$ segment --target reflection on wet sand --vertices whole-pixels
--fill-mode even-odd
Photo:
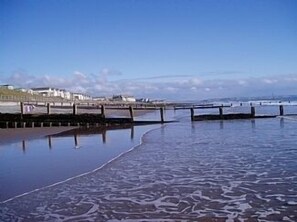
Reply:
[[[37,139],[20,140],[21,142],[10,144],[5,144],[1,145],[0,154],[0,202],[18,195],[73,177],[93,170],[106,163],[112,159],[130,149],[140,143],[140,138],[146,131],[159,126],[155,125],[147,126],[123,127],[120,126],[106,129],[98,128],[85,128],[75,129],[65,132],[44,137]]]
[[[46,136],[46,137],[48,141],[48,148],[51,149],[53,148],[53,144],[52,140],[56,138],[65,137],[69,137],[73,136],[74,146],[76,148],[80,148],[79,141],[79,137],[81,136],[100,135],[101,135],[103,145],[104,144],[106,144],[107,138],[107,132],[113,130],[117,130],[130,129],[130,139],[133,140],[134,138],[134,126],[130,126],[129,128],[125,127],[126,128],[119,128],[119,127],[111,129],[93,128],[80,128],[53,135]],[[23,152],[24,154],[26,151],[26,140],[22,140],[21,144]]]
[[[22,148],[24,155],[26,152],[26,141],[24,139],[22,142]]]

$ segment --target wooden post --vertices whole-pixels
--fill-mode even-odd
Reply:
[[[103,104],[101,107],[101,114],[104,119],[105,117],[105,106]]]
[[[255,107],[252,106],[251,109],[251,117],[255,117]]]
[[[47,114],[50,115],[51,114],[50,103],[47,103]]]
[[[160,107],[160,114],[161,122],[164,123],[164,107]]]
[[[219,107],[219,114],[221,119],[223,119],[223,107]]]
[[[194,108],[193,107],[190,109],[191,113],[191,121],[194,121]]]
[[[32,123],[32,128],[36,127],[35,126],[35,123],[33,121]]]
[[[40,124],[40,127],[43,127],[44,125],[44,123],[42,121]]]
[[[133,107],[131,106],[129,106],[130,118],[133,123],[134,120],[134,114]]]
[[[24,104],[22,101],[20,104],[21,118],[22,119],[23,119],[24,109]]]
[[[9,124],[7,120],[6,123],[6,128],[9,128]]]
[[[280,105],[279,108],[280,116],[283,116],[284,114],[284,110],[283,105]]]
[[[76,115],[77,113],[77,105],[75,104],[73,104],[73,115]]]
[[[17,128],[17,122],[14,122],[14,128]]]

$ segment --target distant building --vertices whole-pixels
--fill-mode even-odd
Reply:
[[[31,95],[35,94],[33,93],[35,92],[31,89],[19,88],[14,89],[21,92],[32,94]]]
[[[72,99],[75,100],[92,100],[92,97],[88,95],[80,93],[72,93]]]
[[[114,95],[112,98],[113,101],[117,101],[128,102],[136,102],[136,100],[133,96],[123,95]]]
[[[62,92],[63,90],[63,95],[64,97],[63,98],[70,100],[72,99],[72,93],[63,89]]]
[[[153,104],[161,104],[165,103],[165,100],[155,100],[151,101]]]
[[[149,103],[150,101],[150,99],[148,98],[142,98],[140,99],[136,99],[136,102]]]
[[[93,100],[96,101],[108,101],[108,98],[106,97],[93,97]]]
[[[41,87],[39,88],[32,88],[33,93],[36,93],[46,97],[57,97],[70,100],[90,100],[93,98],[85,94],[79,93],[72,93],[63,89],[59,89],[51,87]]]
[[[33,88],[31,89],[33,93],[43,95],[41,96],[50,97],[58,97],[71,100],[72,98],[71,92],[69,92],[64,89],[59,89],[51,87],[40,87],[38,88]]]
[[[34,94],[34,91],[31,89],[26,89],[26,92],[32,95]]]
[[[0,85],[0,88],[12,90],[14,90],[14,86],[6,84],[4,85]]]
[[[38,88],[32,88],[31,90],[34,92],[46,97],[56,97],[61,96],[60,90],[58,89],[57,89],[50,87],[40,87]]]
[[[23,92],[27,92],[27,90],[23,88],[15,88],[16,91]]]

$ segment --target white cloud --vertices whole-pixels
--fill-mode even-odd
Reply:
[[[247,85],[247,81],[243,80],[238,80],[238,84],[243,86],[246,85]]]
[[[159,76],[163,79],[159,82],[157,77],[152,78],[157,81],[149,81],[151,78],[129,79],[119,79],[122,73],[105,68],[96,74],[87,74],[80,71],[76,71],[67,76],[53,76],[49,75],[35,76],[19,71],[14,73],[7,79],[1,78],[2,82],[20,87],[28,88],[48,86],[60,88],[64,88],[71,91],[88,93],[94,96],[110,96],[114,94],[118,94],[125,93],[133,95],[137,97],[147,97],[159,99],[177,99],[181,100],[186,99],[188,100],[214,98],[233,97],[281,94],[297,94],[296,86],[297,74],[248,78],[232,79],[204,79],[200,77],[196,77],[184,75],[177,76],[170,78],[167,76]],[[117,80],[111,80],[116,78],[117,76]]]
[[[269,84],[273,84],[278,82],[278,80],[274,79],[263,79],[263,82]]]
[[[201,79],[195,78],[191,78],[193,79],[190,79],[189,83],[193,85],[193,86],[197,86],[202,85],[203,81]]]
[[[171,92],[176,92],[178,89],[174,87],[167,86],[166,88],[165,86],[165,90]]]

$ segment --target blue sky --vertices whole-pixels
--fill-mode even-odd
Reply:
[[[297,94],[297,70],[297,1],[293,0],[204,0],[125,0],[110,0],[104,1],[96,0],[0,0],[0,82],[14,84],[23,87],[52,86],[89,93],[93,95],[132,94],[138,97],[149,97],[167,99],[197,99],[241,96]]]

